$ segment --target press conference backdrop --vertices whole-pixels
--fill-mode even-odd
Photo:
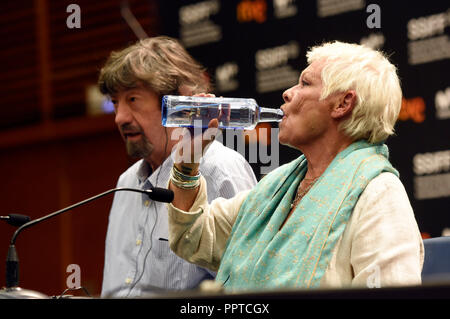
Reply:
[[[450,44],[448,36],[450,20],[449,1],[389,1],[333,0],[302,1],[298,0],[208,0],[204,1],[160,1],[160,8],[163,33],[179,38],[192,55],[206,65],[214,83],[216,95],[243,97],[254,97],[261,107],[279,107],[282,103],[281,95],[284,90],[296,84],[300,73],[306,66],[305,54],[308,48],[326,41],[337,40],[364,44],[385,51],[398,68],[404,97],[395,136],[388,139],[391,161],[399,171],[415,212],[423,237],[450,235],[450,64]],[[279,166],[300,155],[294,150],[280,145],[279,152]],[[259,158],[254,167],[257,174],[262,171],[258,167],[270,165]]]

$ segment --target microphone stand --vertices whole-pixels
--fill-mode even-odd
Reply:
[[[34,220],[28,222],[19,227],[12,236],[9,247],[6,262],[6,290],[8,291],[21,290],[18,286],[19,282],[19,262],[17,252],[15,246],[16,239],[20,232],[29,227],[39,223],[77,207],[81,206],[99,198],[103,197],[117,191],[131,191],[146,194],[152,199],[153,195],[159,195],[153,193],[153,189],[144,190],[132,188],[127,188],[114,188],[74,204],[70,206]],[[160,201],[171,202],[173,199],[173,191],[169,197]],[[168,190],[164,190],[166,191],[171,192]]]

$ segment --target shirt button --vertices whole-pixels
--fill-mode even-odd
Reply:
[[[136,240],[136,244],[137,246],[141,245],[142,241],[143,240],[138,239]]]
[[[126,284],[131,284],[132,280],[131,278],[126,278],[125,281]]]
[[[147,199],[144,203],[144,205],[148,207],[150,203],[149,199],[148,201]]]

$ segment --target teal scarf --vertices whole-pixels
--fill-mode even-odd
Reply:
[[[398,172],[392,167],[388,160],[388,147],[383,144],[374,145],[362,140],[354,143],[338,154],[326,170],[300,202],[282,229],[280,227],[288,214],[299,184],[306,174],[307,162],[304,155],[293,161],[280,167],[264,177],[250,193],[242,205],[228,241],[216,279],[228,290],[298,287],[308,288],[318,286],[331,258],[333,249],[341,236],[360,195],[371,180],[382,172],[392,172],[398,176]]]

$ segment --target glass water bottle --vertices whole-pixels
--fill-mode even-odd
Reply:
[[[185,96],[165,95],[162,99],[162,125],[168,127],[196,127],[207,128],[211,119],[217,118],[219,122],[219,128],[226,129],[242,129],[253,130],[259,122],[280,122],[283,116],[283,112],[279,109],[265,108],[259,106],[254,99],[248,98],[199,97],[193,96]]]

